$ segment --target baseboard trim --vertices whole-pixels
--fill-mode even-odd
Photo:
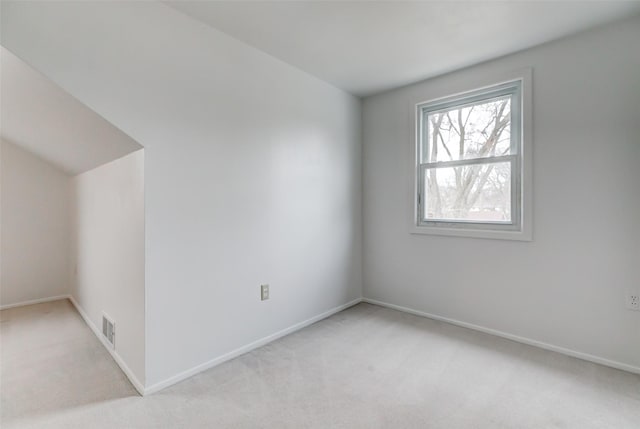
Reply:
[[[137,378],[121,357],[119,355],[106,341],[103,337],[100,330],[95,325],[73,296],[68,296],[69,301],[71,302],[85,322],[105,348],[110,354],[140,395],[145,395],[145,390],[144,385]]]
[[[583,360],[617,369],[640,375],[640,367],[608,359],[582,352],[551,344],[528,338],[485,327],[417,310],[389,303],[368,298],[363,298],[362,302],[380,306],[419,316],[439,321],[485,333],[528,345],[555,352]]]
[[[252,351],[271,342],[302,329],[312,324],[331,316],[357,304],[363,301],[359,298],[334,308],[313,317],[255,341],[223,355],[203,363],[192,368],[179,373],[167,379],[146,388],[144,394],[146,395],[154,393],[193,376],[199,373],[212,368],[237,357]]]
[[[19,302],[18,303],[3,305],[0,306],[0,310],[3,310],[12,308],[38,304],[55,301],[67,299],[69,298],[69,295],[60,295],[56,296],[37,299]]]

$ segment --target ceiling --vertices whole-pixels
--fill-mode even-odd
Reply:
[[[74,175],[87,171],[141,148],[139,144],[66,92],[30,67],[4,47],[0,47],[0,63],[1,67],[0,84],[0,134],[2,138],[25,149],[56,166],[69,174]]]
[[[441,74],[557,39],[632,14],[640,13],[640,1],[609,1],[426,1],[418,2],[388,1],[384,2],[348,1],[168,1],[169,6],[267,53],[356,95],[364,96]]]

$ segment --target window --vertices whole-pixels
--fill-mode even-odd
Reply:
[[[523,223],[523,78],[497,85],[416,105],[416,171],[415,232],[495,238],[530,239],[530,231],[525,230]]]

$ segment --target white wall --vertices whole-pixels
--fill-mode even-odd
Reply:
[[[364,99],[363,107],[364,137],[364,293],[365,297],[533,339],[640,368],[640,313],[625,309],[625,293],[640,289],[640,73],[640,18],[635,18],[484,64]],[[522,242],[416,235],[408,234],[409,203],[412,188],[411,155],[410,103],[417,95],[428,99],[433,95],[478,79],[482,80],[525,67],[533,67],[534,242]]]
[[[142,386],[144,382],[144,305],[144,151],[141,150],[74,177],[72,183],[72,225],[73,237],[71,245],[72,263],[72,283],[71,294],[77,304],[98,330],[102,330],[102,313],[106,313],[116,324],[115,352]]]
[[[212,359],[348,302],[361,296],[361,187],[360,100],[161,4],[145,2],[99,3],[49,3],[2,2],[2,44],[145,146],[146,240],[146,385],[151,386]],[[259,302],[259,284],[271,284],[271,300]]]
[[[0,261],[0,306],[9,306],[27,301],[40,300],[68,294],[69,278],[69,233],[70,229],[69,214],[70,177],[57,168],[26,151],[2,139],[0,151],[0,228],[1,232]]]

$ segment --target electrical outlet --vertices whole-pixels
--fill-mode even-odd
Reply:
[[[630,293],[627,298],[627,305],[630,310],[639,311],[640,311],[640,294],[634,293]]]
[[[261,285],[261,299],[262,301],[270,299],[269,298],[269,285],[267,284],[263,285]]]

